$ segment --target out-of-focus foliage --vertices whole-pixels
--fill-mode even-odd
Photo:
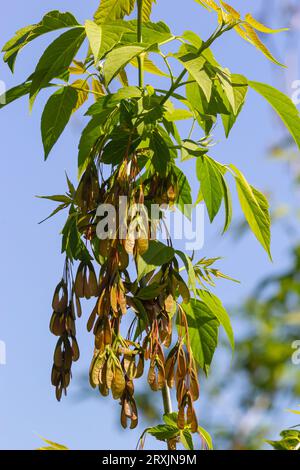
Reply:
[[[300,430],[299,430],[295,428],[300,428],[300,425],[297,425],[292,428],[285,430],[280,433],[280,435],[282,439],[278,441],[272,441],[268,440],[267,442],[276,450],[300,450]],[[294,410],[288,410],[295,414],[300,415],[300,411]]]

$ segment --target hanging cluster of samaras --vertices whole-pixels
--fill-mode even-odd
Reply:
[[[96,232],[96,226],[99,221],[96,212],[100,204],[112,204],[119,218],[119,196],[128,195],[128,206],[124,213],[129,214],[129,204],[146,205],[163,202],[172,205],[177,198],[178,183],[172,170],[165,178],[153,173],[141,184],[137,178],[140,172],[137,159],[130,154],[106,181],[99,182],[97,169],[93,162],[84,173],[75,196],[82,235],[92,248],[94,258],[101,264],[99,277],[86,251],[73,280],[71,263],[67,260],[63,279],[56,287],[53,300],[53,313],[50,324],[51,332],[59,337],[55,350],[52,374],[52,382],[55,388],[58,401],[70,383],[72,362],[77,361],[79,357],[75,324],[76,318],[81,316],[80,299],[97,298],[87,323],[88,331],[93,331],[95,338],[95,349],[90,369],[90,382],[92,387],[98,387],[101,394],[106,397],[111,392],[114,399],[119,400],[122,406],[121,423],[126,428],[128,419],[132,429],[138,424],[138,414],[134,396],[134,380],[144,375],[145,362],[149,362],[148,383],[153,391],[161,390],[167,385],[171,388],[176,387],[179,411],[177,424],[181,430],[187,425],[196,433],[198,426],[193,403],[199,396],[198,373],[189,341],[188,323],[184,310],[177,301],[180,296],[188,303],[190,298],[189,288],[179,273],[179,265],[172,247],[167,247],[167,253],[162,252],[159,270],[141,263],[143,255],[160,246],[159,242],[149,239],[151,220],[148,227],[144,227],[139,214],[127,221],[128,225],[127,238],[119,239],[116,232],[112,238],[99,239]],[[131,261],[137,268],[138,280],[132,281],[129,274]],[[178,330],[178,337],[172,345],[173,328]],[[129,311],[134,313],[129,322],[124,320]],[[133,224],[138,233],[133,235],[130,229]]]

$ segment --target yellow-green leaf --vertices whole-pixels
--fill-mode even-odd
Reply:
[[[156,65],[150,58],[146,56],[145,55],[143,64],[144,66],[144,71],[150,73],[160,76],[164,76],[167,77],[168,75],[159,68]],[[138,67],[138,63],[137,58],[135,58],[129,63],[135,67],[137,68]]]
[[[255,31],[250,25],[246,23],[244,26],[247,36],[251,43],[258,49],[270,60],[278,65],[283,66],[285,66],[275,59],[275,58],[269,50],[263,43],[260,39]]]
[[[90,89],[87,81],[82,79],[78,79],[80,80],[77,80],[71,84],[71,87],[77,90],[77,102],[73,110],[73,112],[77,111],[88,99]]]
[[[186,314],[189,328],[189,332],[192,352],[196,361],[206,374],[208,374],[209,368],[213,358],[214,353],[218,343],[218,338],[219,322],[215,315],[211,311],[204,302],[196,299],[191,299],[190,303],[186,304],[182,303],[182,307]]]
[[[264,195],[248,183],[244,176],[234,165],[229,165],[234,170],[238,194],[241,206],[246,219],[253,233],[271,258],[270,245],[271,238],[270,229],[271,222],[270,218],[268,201]]]
[[[53,79],[67,71],[82,44],[86,36],[85,30],[81,27],[77,27],[69,30],[63,34],[49,45],[40,59],[33,75],[30,93],[30,100],[32,105],[40,89],[46,86]]]
[[[92,90],[94,94],[96,102],[99,99],[100,97],[105,95],[105,92],[103,87],[101,83],[97,79],[93,78],[92,81]]]
[[[115,20],[122,19],[127,15],[130,15],[134,8],[135,4],[135,0],[101,0],[100,4],[94,16],[95,21],[99,24],[106,22]]]
[[[259,22],[255,19],[253,17],[249,12],[245,17],[246,22],[255,29],[263,33],[269,34],[273,34],[285,31],[288,31],[288,28],[273,29],[268,27],[263,24]]]
[[[98,60],[101,47],[102,39],[102,30],[101,26],[90,20],[85,21],[85,28],[92,52],[94,56],[95,64]]]
[[[142,18],[143,22],[147,22],[150,21],[150,18],[152,10],[153,4],[156,3],[156,0],[143,0],[142,13]]]
[[[113,50],[107,56],[104,67],[104,71],[105,81],[107,85],[119,74],[121,69],[125,67],[133,58],[144,52],[144,47],[138,46],[124,46]]]
[[[271,105],[276,112],[280,117],[294,139],[299,149],[300,149],[300,118],[299,111],[290,98],[280,91],[273,87],[269,85],[262,83],[253,81],[249,81],[249,86],[265,98]]]
[[[65,446],[49,440],[45,439],[42,436],[41,439],[49,446],[39,448],[38,450],[43,450],[60,451],[65,451],[69,450],[68,447]]]
[[[214,0],[194,0],[198,3],[207,9],[218,11],[220,10],[220,8]]]
[[[220,323],[223,327],[226,333],[232,349],[234,351],[235,344],[234,337],[234,333],[232,327],[230,318],[220,299],[210,292],[205,290],[197,290],[200,298],[218,319]]]
[[[200,435],[204,441],[208,449],[209,450],[213,450],[213,444],[212,439],[209,433],[203,428],[199,426],[198,429],[198,431]]]
[[[78,60],[73,60],[73,65],[70,66],[69,69],[70,74],[79,75],[81,75],[85,73],[86,71],[85,67],[83,63],[84,62],[76,61]]]
[[[236,10],[230,5],[221,0],[221,4],[234,20],[240,20],[241,14]]]

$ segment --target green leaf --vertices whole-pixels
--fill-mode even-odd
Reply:
[[[27,26],[17,31],[14,37],[7,42],[1,51],[5,52],[4,61],[8,64],[13,72],[17,56],[21,49],[34,39],[49,32],[60,29],[79,25],[75,17],[70,12],[62,13],[56,10],[47,13],[43,18],[40,23]]]
[[[145,51],[145,48],[140,46],[123,46],[118,48],[111,51],[107,56],[104,66],[104,73],[106,85],[109,85],[112,80],[119,74],[120,70],[124,68],[133,58],[139,55]]]
[[[197,158],[196,163],[196,169],[197,177],[200,182],[202,194],[206,205],[210,220],[212,222],[219,211],[222,202],[224,189],[223,182],[223,176],[218,166],[215,161],[206,155],[204,155]]]
[[[143,43],[148,45],[148,46],[156,44],[162,44],[171,39],[173,36],[168,26],[163,22],[161,21],[157,23],[148,22],[143,25]],[[129,22],[133,27],[132,32],[124,34],[122,41],[130,44],[136,42],[137,36],[137,20],[133,20]]]
[[[133,26],[128,22],[121,20],[117,20],[113,22],[101,24],[88,20],[85,25],[87,36],[89,40],[91,49],[93,53],[95,60],[95,64],[99,60],[103,59],[106,55],[109,52],[120,42],[124,33],[132,31]]]
[[[0,109],[20,98],[30,93],[31,85],[31,81],[28,81],[10,89],[0,96]],[[49,84],[44,88],[53,86],[54,85]]]
[[[232,108],[233,114],[237,113],[236,112],[236,106],[234,93],[232,83],[231,73],[230,73],[229,69],[221,68],[221,67],[216,70],[216,74],[220,82],[222,88],[225,93],[227,99],[231,108]]]
[[[75,197],[76,190],[73,184],[69,178],[67,174],[68,173],[65,173],[68,187],[69,193],[73,199],[74,195]]]
[[[65,128],[72,114],[73,110],[76,106],[78,94],[74,88],[67,86],[59,90],[49,98],[42,115],[41,128],[43,144],[44,145],[45,159],[46,160],[50,152]]]
[[[128,153],[128,148],[129,136],[121,134],[119,137],[115,136],[105,147],[101,156],[101,161],[106,164],[116,165],[120,163],[125,157],[126,153]]]
[[[165,288],[167,284],[160,284],[155,282],[141,289],[136,293],[136,297],[141,300],[152,300],[160,295]]]
[[[177,179],[177,185],[178,195],[176,201],[176,205],[187,218],[191,221],[192,203],[192,194],[190,185],[187,178],[184,174],[178,167],[174,165],[173,170],[175,172]]]
[[[136,98],[140,98],[142,96],[142,92],[138,87],[134,86],[129,86],[121,88],[120,88],[117,92],[111,95],[109,95],[107,103],[108,106],[113,106],[117,105],[120,101],[124,100],[128,100]]]
[[[130,15],[134,8],[135,4],[135,0],[101,0],[100,4],[98,8],[95,13],[94,17],[95,21],[99,24],[114,20],[123,19],[125,15]]]
[[[156,128],[151,135],[150,142],[150,147],[153,152],[152,161],[153,166],[157,172],[161,175],[166,175],[167,171],[168,165],[171,159],[170,151],[167,143],[164,139],[160,134]]]
[[[154,427],[150,428],[147,429],[147,433],[151,435],[157,439],[163,441],[174,438],[175,437],[180,433],[179,429],[173,426],[170,426],[161,424]]]
[[[213,444],[212,439],[209,433],[203,428],[199,426],[198,429],[198,431],[201,436],[205,442],[207,447],[209,450],[213,450]]]
[[[270,227],[271,223],[269,211],[269,205],[265,196],[249,184],[242,173],[233,165],[229,165],[235,173],[235,177],[238,194],[241,206],[246,219],[253,233],[266,251],[271,259],[270,245],[271,239]]]
[[[62,253],[66,252],[67,256],[72,260],[90,260],[90,255],[87,249],[85,244],[81,238],[81,235],[77,227],[77,214],[73,212],[70,214],[68,219],[62,231],[63,236],[62,243]]]
[[[163,415],[163,419],[166,425],[172,426],[177,427],[178,413],[176,412],[170,412],[172,413],[167,413]]]
[[[101,26],[96,24],[94,21],[88,20],[85,23],[85,28],[87,37],[89,41],[92,52],[94,56],[95,63],[98,63],[97,62],[99,58],[102,40],[102,30]]]
[[[200,126],[204,129],[206,135],[209,134],[216,120],[216,117],[209,114],[207,107],[206,99],[203,92],[199,86],[196,82],[192,83],[187,83],[186,90],[187,105],[194,113]],[[188,80],[190,82],[192,79],[191,75],[189,75]]]
[[[203,43],[202,39],[193,31],[188,30],[183,33],[182,38],[186,40],[187,41],[198,50],[200,49]]]
[[[188,304],[181,304],[187,316],[191,346],[192,351],[196,361],[206,374],[208,374],[209,368],[213,358],[214,353],[218,343],[218,336],[219,322],[215,315],[211,311],[204,302],[192,298]]]
[[[132,25],[128,22],[123,21],[121,20],[111,22],[109,23],[101,24],[102,35],[101,40],[101,45],[98,57],[98,59],[103,59],[106,55],[109,52],[120,42],[123,36],[126,32],[132,31]]]
[[[60,202],[66,204],[70,204],[72,203],[72,199],[66,195],[55,195],[51,196],[37,196],[38,198],[43,199],[50,200],[56,202]]]
[[[149,322],[148,315],[143,303],[137,298],[135,297],[131,299],[134,309],[134,311],[138,318],[138,320],[135,332],[133,341],[137,341],[136,340],[145,330]]]
[[[234,112],[230,114],[222,114],[222,119],[226,137],[228,136],[232,128],[236,121],[236,120],[242,109],[247,95],[248,87],[248,81],[244,76],[240,75],[232,74],[231,77],[231,82],[233,91],[234,99]]]
[[[169,75],[161,70],[148,56],[145,56],[143,60],[143,65],[145,73],[146,72],[160,76],[168,77]],[[138,68],[139,66],[137,58],[135,58],[130,62],[134,67]]]
[[[180,431],[180,440],[185,448],[185,449],[190,450],[194,450],[194,447],[193,440],[191,432],[187,429],[183,429],[185,430]]]
[[[80,139],[79,146],[78,162],[78,166],[79,178],[86,168],[88,164],[91,153],[98,139],[99,139],[104,135],[102,129],[103,124],[107,118],[108,118],[112,111],[113,110],[109,109],[104,111],[100,114],[98,114],[90,120],[90,121],[83,131]]]
[[[164,116],[167,121],[172,122],[180,120],[184,120],[193,118],[193,114],[189,111],[185,109],[168,109],[164,114]]]
[[[232,200],[230,190],[226,181],[223,175],[222,174],[223,192],[225,211],[225,222],[222,234],[224,234],[228,229],[231,223],[232,219]]]
[[[299,149],[300,149],[300,118],[298,110],[290,98],[280,91],[269,85],[262,83],[253,81],[249,81],[249,86],[250,86],[267,100],[280,117],[294,139]]]
[[[223,326],[226,333],[228,337],[232,350],[234,351],[235,344],[234,339],[234,335],[231,323],[230,318],[220,299],[213,294],[208,291],[204,290],[198,290],[198,295],[206,305],[217,318],[222,326]]]
[[[7,105],[23,96],[28,95],[30,90],[31,84],[31,82],[26,82],[12,88],[4,93],[4,94],[0,96],[0,109],[1,109]]]
[[[193,291],[195,295],[197,295],[196,284],[196,277],[194,267],[192,263],[191,258],[183,252],[179,250],[176,250],[176,254],[180,257],[184,264],[184,266],[188,275],[188,279],[189,285]]]
[[[142,95],[142,91],[137,87],[131,86],[121,88],[115,93],[101,97],[87,110],[86,115],[92,116],[94,115],[101,114],[105,109],[110,108],[116,107],[123,99],[128,100],[136,98],[140,98]]]
[[[40,89],[47,85],[53,78],[56,78],[63,74],[69,67],[82,44],[86,36],[84,28],[79,27],[69,30],[64,33],[52,43],[50,45],[45,51],[38,63],[33,75],[30,93],[31,103],[33,103]]]
[[[159,267],[171,261],[175,254],[174,249],[158,241],[150,240],[149,245],[147,252],[142,255],[138,256],[137,264],[138,272],[138,280],[139,280],[150,272],[155,270]]]
[[[69,204],[62,203],[64,204],[61,204],[55,209],[54,210],[51,214],[41,221],[38,223],[41,224],[48,220],[54,216],[61,211],[67,208]]]
[[[184,65],[184,66],[189,73],[198,84],[206,97],[207,101],[210,101],[212,89],[212,82],[204,67],[206,60],[203,56],[199,56],[193,46],[184,45],[179,53],[173,55]]]

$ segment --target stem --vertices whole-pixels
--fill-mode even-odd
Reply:
[[[167,414],[172,413],[172,404],[169,386],[167,385],[166,384],[162,390],[162,394],[164,409],[164,414]]]
[[[170,390],[167,384],[166,384],[162,390],[162,395],[164,410],[164,414],[167,414],[172,413],[172,403],[171,399]],[[170,441],[167,441],[168,450],[176,450],[176,443],[174,449],[174,444],[172,444],[172,446]]]
[[[169,72],[172,85],[173,87],[174,83],[174,78],[173,73],[171,67],[167,58],[163,53],[162,56],[162,57],[167,67]]]
[[[206,49],[210,47],[213,42],[226,31],[230,28],[223,29],[223,26],[221,26],[216,29],[216,30],[207,41],[203,42],[201,46],[198,51],[197,55],[201,55]],[[172,95],[175,90],[181,86],[181,83],[183,79],[188,72],[188,70],[184,69],[171,87],[169,91],[161,101],[161,105],[165,104]]]
[[[138,43],[142,43],[143,40],[142,35],[142,18],[143,4],[143,0],[137,0],[138,14],[137,35],[137,37]],[[143,88],[144,84],[144,57],[143,55],[139,55],[137,59],[138,59],[138,63],[139,83],[139,87]]]

